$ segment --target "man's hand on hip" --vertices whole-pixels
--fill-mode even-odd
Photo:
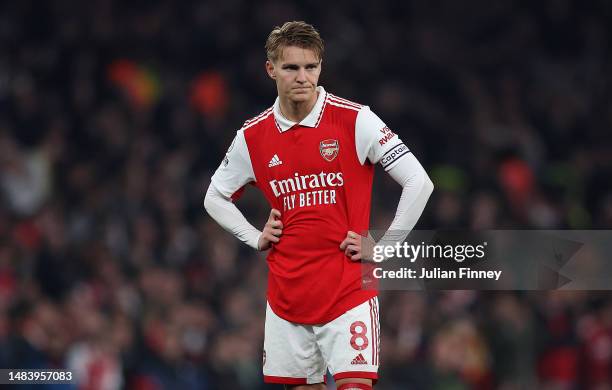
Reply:
[[[278,243],[282,234],[283,225],[280,219],[281,215],[280,211],[276,209],[272,209],[269,216],[268,220],[265,225],[261,235],[258,242],[258,249],[262,251],[267,250],[271,248],[272,244]]]
[[[348,231],[346,237],[340,245],[340,249],[344,251],[346,256],[350,257],[354,261],[364,260],[367,261],[372,261],[374,242],[370,237],[364,237],[352,231]]]

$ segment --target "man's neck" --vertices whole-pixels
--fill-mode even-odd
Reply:
[[[297,102],[292,102],[287,99],[279,99],[280,107],[281,112],[285,118],[293,122],[299,123],[311,112],[315,105],[318,99],[319,91],[318,90],[311,101]]]

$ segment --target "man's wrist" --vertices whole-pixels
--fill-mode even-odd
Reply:
[[[263,234],[263,232],[260,232],[257,236],[256,243],[256,247],[255,249],[259,251],[261,251],[260,245],[260,241],[261,237]]]
[[[247,243],[249,246],[258,251],[260,251],[261,250],[259,244],[262,233],[261,231],[256,230]]]

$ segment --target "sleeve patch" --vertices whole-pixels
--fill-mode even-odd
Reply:
[[[403,156],[411,152],[404,143],[400,143],[385,153],[381,159],[380,162],[384,169],[386,168]]]
[[[382,139],[381,137],[378,141],[379,145],[382,146],[386,144],[389,140],[396,136],[396,134],[391,131],[391,130],[386,126],[379,130],[382,134]]]

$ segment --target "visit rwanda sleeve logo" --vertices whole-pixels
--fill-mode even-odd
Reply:
[[[327,139],[320,142],[320,152],[322,156],[326,161],[330,162],[334,160],[338,154],[339,150],[339,144],[338,140]]]

